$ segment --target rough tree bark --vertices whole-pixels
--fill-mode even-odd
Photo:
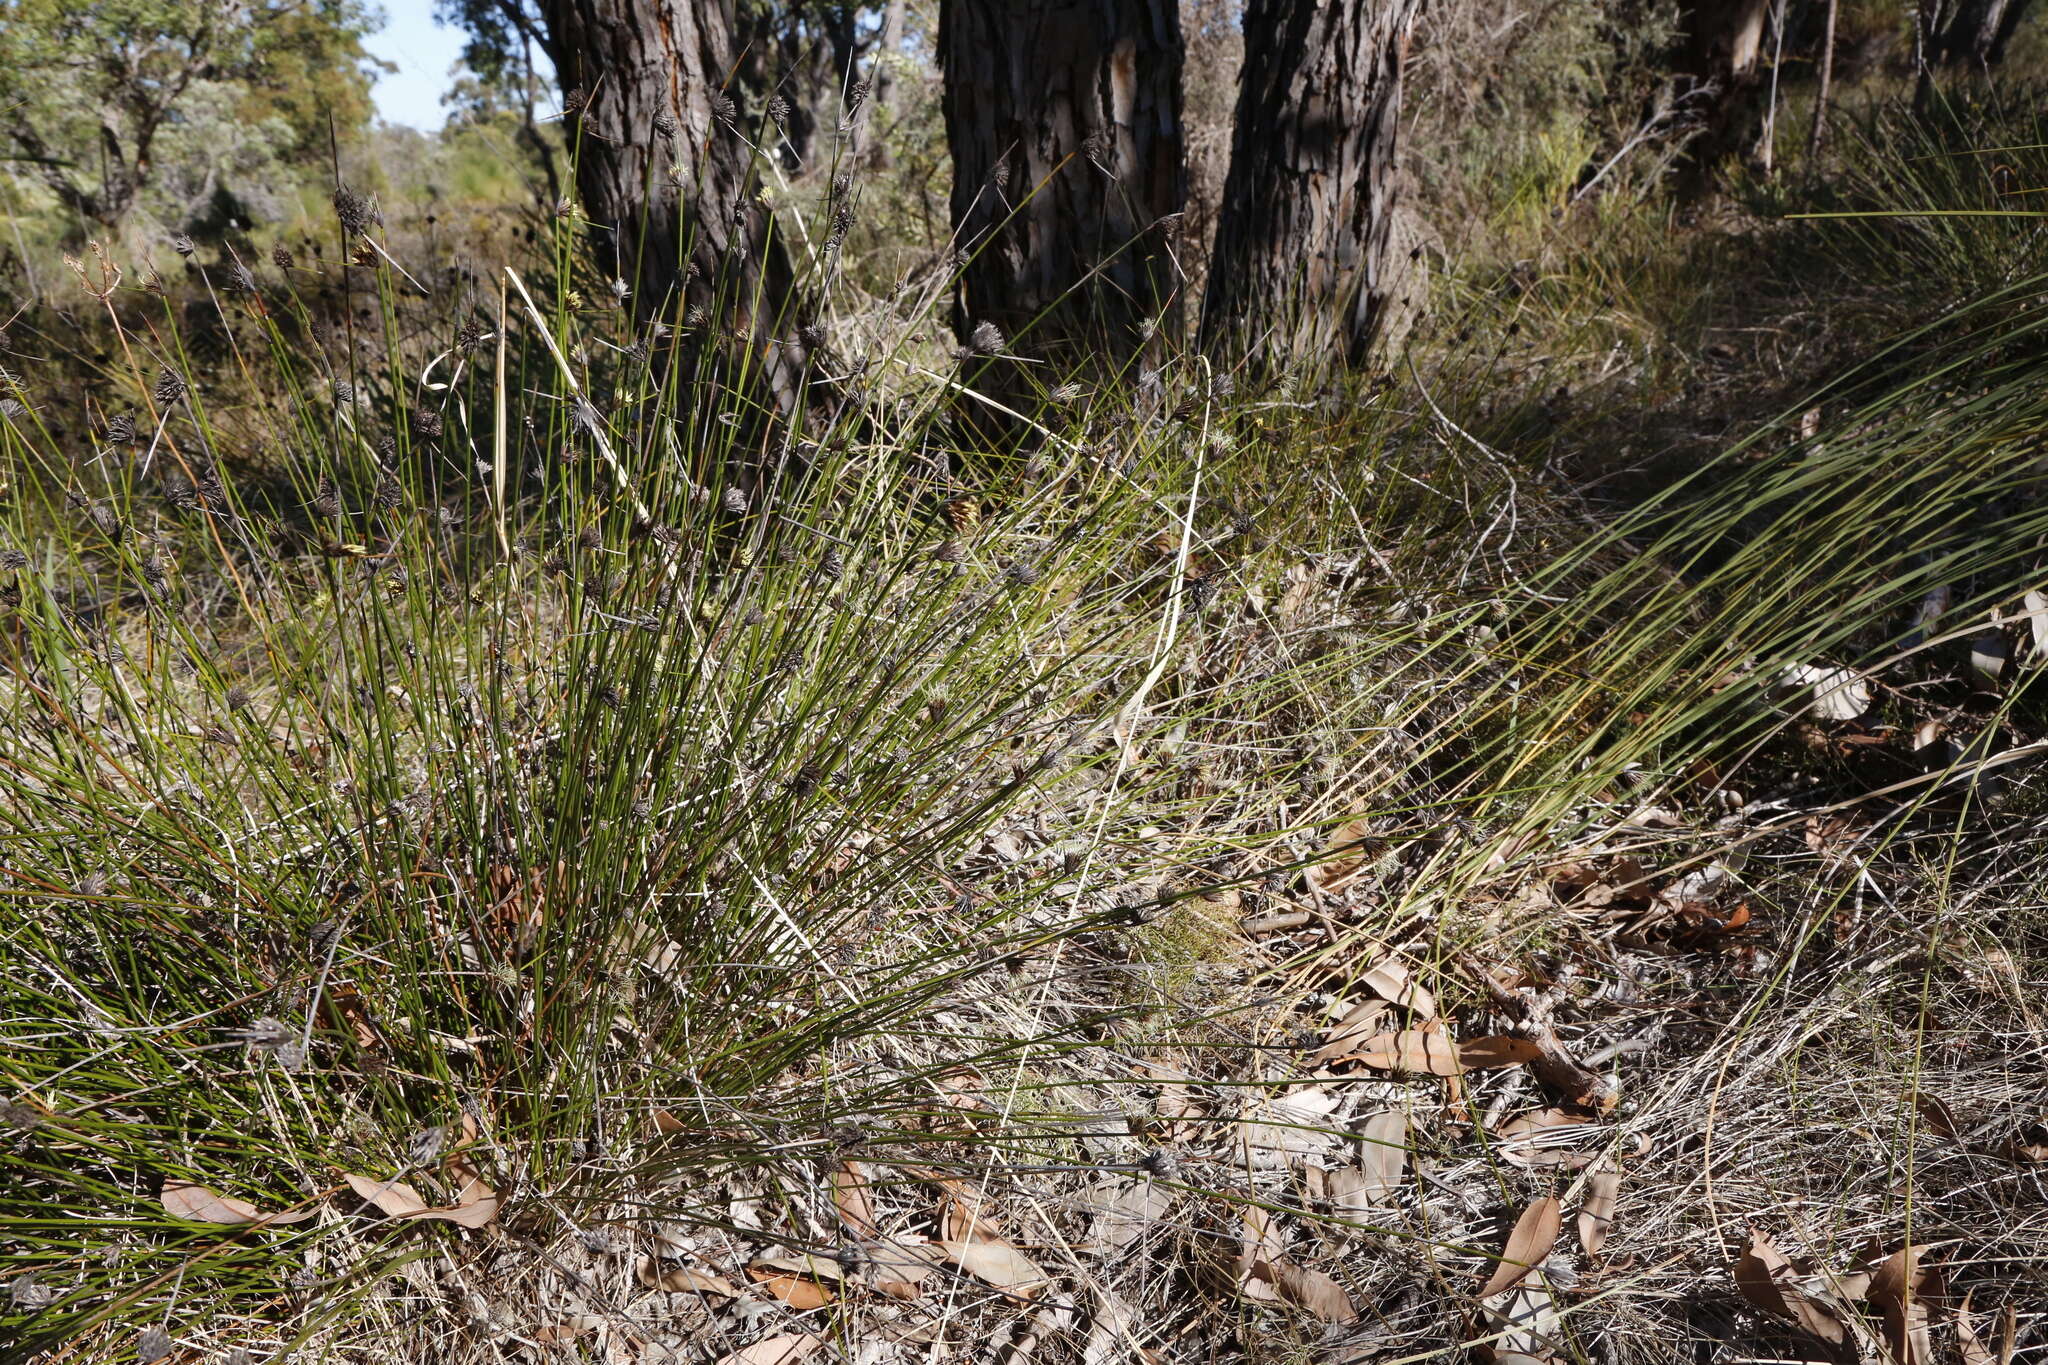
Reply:
[[[1679,189],[1689,199],[1711,190],[1721,163],[1731,155],[1753,149],[1764,110],[1761,53],[1773,0],[1684,0],[1679,9],[1682,37],[1673,64],[1674,74],[1690,85],[1679,92],[1695,123],[1695,133],[1688,147]]]
[[[1389,312],[1399,262],[1392,260],[1397,184],[1397,150],[1403,67],[1420,0],[1248,0],[1243,17],[1245,52],[1233,140],[1203,312],[1203,343],[1236,345],[1269,364],[1339,352],[1353,362],[1365,359]]]
[[[976,357],[969,365],[971,381],[983,394],[1018,399],[1031,389],[1031,373],[1015,359],[993,355],[995,330],[1014,353],[1053,361],[1030,372],[1055,379],[1083,356],[1109,370],[1147,354],[1177,329],[1182,277],[1171,243],[1186,193],[1180,84],[1183,47],[1177,0],[946,0],[941,9],[939,52],[944,71],[943,110],[954,168],[951,210],[958,248],[967,256],[954,318],[956,334]]]
[[[1931,56],[1936,65],[1965,65],[1982,70],[2000,62],[2014,30],[2030,6],[2031,0],[1938,0],[1923,8],[1923,13],[1932,12]]]
[[[650,317],[672,313],[678,301],[741,333],[761,337],[786,319],[792,285],[790,261],[766,211],[749,194],[754,157],[737,108],[724,86],[734,61],[732,0],[541,0],[545,45],[562,83],[581,199],[609,268],[633,289],[637,310]]]

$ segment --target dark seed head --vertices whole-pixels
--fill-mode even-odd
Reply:
[[[365,233],[373,226],[383,226],[381,213],[374,198],[357,192],[344,185],[337,187],[333,195],[333,203],[341,226],[346,236],[355,236]]]
[[[167,366],[161,366],[152,392],[156,403],[161,407],[168,407],[177,402],[189,390],[185,379]]]
[[[330,476],[322,475],[319,480],[315,496],[310,505],[315,512],[326,517],[340,517],[343,513],[338,487]]]

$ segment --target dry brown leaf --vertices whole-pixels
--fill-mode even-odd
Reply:
[[[1342,1102],[1342,1096],[1322,1086],[1296,1087],[1282,1095],[1252,1102],[1234,1132],[1238,1163],[1259,1169],[1301,1165],[1337,1146],[1339,1134],[1332,1129],[1332,1113]]]
[[[453,1211],[473,1211],[470,1216],[481,1218],[485,1223],[495,1214],[499,1199],[498,1192],[484,1181],[476,1166],[465,1157],[458,1156],[445,1163],[446,1172],[457,1184],[456,1204]]]
[[[1321,860],[1304,870],[1304,878],[1312,891],[1324,895],[1336,895],[1355,879],[1367,863],[1365,845],[1371,834],[1370,820],[1356,819],[1345,823],[1332,830],[1325,843]]]
[[[814,1333],[789,1333],[771,1336],[720,1358],[716,1365],[795,1365],[824,1343],[824,1338]]]
[[[1157,1223],[1170,1211],[1174,1201],[1174,1192],[1152,1180],[1105,1175],[1089,1194],[1085,1207],[1092,1215],[1089,1237],[1083,1249],[1099,1256],[1122,1250]]]
[[[1370,968],[1361,979],[1363,985],[1385,1000],[1408,1010],[1419,1019],[1426,1020],[1436,1018],[1437,1007],[1433,994],[1415,982],[1406,965],[1390,959]]]
[[[539,1343],[549,1344],[565,1342],[601,1327],[604,1319],[592,1314],[577,1314],[563,1322],[537,1328],[533,1334],[533,1339]]]
[[[1924,1249],[1908,1245],[1886,1259],[1872,1274],[1868,1290],[1870,1299],[1883,1311],[1886,1342],[1897,1365],[1931,1365],[1934,1359],[1931,1311],[1945,1296],[1945,1280],[1938,1267],[1923,1258]]]
[[[834,1286],[845,1278],[845,1270],[835,1258],[801,1253],[764,1255],[748,1265],[747,1274],[769,1293],[800,1311],[821,1307],[835,1296]]]
[[[1355,1215],[1365,1214],[1392,1196],[1402,1181],[1408,1159],[1408,1116],[1404,1110],[1385,1110],[1367,1117],[1360,1131],[1360,1159],[1357,1168],[1330,1172],[1329,1182],[1332,1204],[1340,1214]]]
[[[1446,1076],[1458,1074],[1462,1069],[1459,1063],[1457,1044],[1448,1034],[1433,1030],[1412,1029],[1380,1034],[1365,1041],[1349,1058],[1371,1068],[1419,1074]]]
[[[1554,1245],[1561,1226],[1561,1204],[1556,1197],[1545,1197],[1533,1202],[1518,1219],[1508,1238],[1500,1262],[1477,1297],[1484,1299],[1503,1292],[1515,1286],[1548,1255]]]
[[[662,1267],[653,1257],[640,1262],[636,1272],[639,1283],[647,1288],[678,1292],[711,1294],[730,1299],[737,1299],[742,1295],[740,1290],[717,1274],[685,1267]]]
[[[1583,1167],[1589,1157],[1572,1149],[1575,1140],[1591,1141],[1598,1137],[1598,1130],[1586,1116],[1560,1107],[1518,1113],[1498,1127],[1500,1155],[1511,1164],[1524,1169],[1544,1169],[1567,1165]]]
[[[1372,999],[1354,1004],[1328,1031],[1325,1042],[1311,1058],[1312,1062],[1319,1065],[1351,1052],[1377,1033],[1380,1025],[1392,1011],[1384,1000]]]
[[[1959,1125],[1953,1113],[1945,1103],[1937,1097],[1926,1093],[1920,1093],[1915,1095],[1915,1107],[1931,1133],[1951,1141],[1960,1141]]]
[[[1263,1208],[1252,1206],[1245,1209],[1242,1217],[1243,1229],[1237,1268],[1237,1289],[1247,1297],[1267,1302],[1278,1302],[1280,1298],[1278,1288],[1257,1272],[1261,1264],[1282,1262],[1285,1258],[1286,1245],[1272,1218]]]
[[[381,1182],[352,1173],[344,1173],[343,1179],[358,1196],[395,1220],[443,1221],[470,1228],[482,1227],[495,1219],[498,1208],[498,1197],[487,1186],[470,1202],[444,1208],[428,1205],[418,1191],[408,1184],[394,1180]],[[473,1184],[481,1187],[480,1179]]]
[[[1163,1061],[1141,1061],[1134,1067],[1139,1079],[1158,1084],[1158,1095],[1152,1110],[1161,1122],[1159,1136],[1167,1141],[1185,1141],[1198,1130],[1195,1121],[1201,1112],[1191,1088],[1192,1077],[1183,1069]]]
[[[834,1296],[831,1290],[816,1281],[793,1274],[756,1267],[749,1267],[749,1274],[761,1288],[796,1311],[808,1311],[822,1307],[831,1302]]]
[[[345,1173],[342,1178],[358,1196],[392,1218],[416,1217],[431,1208],[413,1186],[397,1181],[380,1181],[351,1173]]]
[[[1554,1298],[1542,1280],[1532,1279],[1496,1299],[1481,1301],[1479,1318],[1482,1329],[1499,1333],[1490,1348],[1494,1365],[1563,1365],[1558,1354],[1560,1317]]]
[[[494,1221],[500,1204],[494,1192],[487,1197],[449,1207],[430,1208],[411,1217],[420,1221],[441,1221],[473,1229],[483,1227]]]
[[[1356,1321],[1358,1314],[1347,1293],[1331,1277],[1284,1260],[1279,1262],[1257,1262],[1253,1272],[1261,1279],[1272,1284],[1282,1299],[1309,1312],[1323,1322],[1342,1323]]]
[[[939,1252],[963,1271],[1013,1296],[1027,1299],[1033,1297],[1050,1281],[1050,1277],[1022,1252],[1006,1243],[980,1240],[947,1240],[937,1243]]]
[[[841,1221],[857,1237],[869,1240],[880,1236],[871,1190],[871,1183],[864,1167],[857,1162],[840,1162],[829,1175],[834,1199]]]
[[[1586,1193],[1577,1218],[1577,1234],[1587,1257],[1596,1257],[1604,1245],[1611,1228],[1622,1176],[1618,1170],[1604,1169],[1593,1172],[1587,1179]]]
[[[1542,1056],[1542,1049],[1532,1040],[1515,1036],[1496,1035],[1463,1041],[1458,1045],[1457,1062],[1465,1070],[1479,1070],[1526,1064]]]
[[[916,1234],[908,1234],[902,1237],[885,1240],[867,1249],[869,1260],[869,1279],[877,1291],[890,1298],[905,1300],[917,1298],[923,1281],[941,1264],[928,1239]]]
[[[1798,1271],[1763,1232],[1752,1229],[1752,1242],[1732,1270],[1738,1289],[1749,1302],[1769,1313],[1789,1321],[1812,1336],[1831,1344],[1842,1344],[1848,1332],[1840,1316],[1800,1287]]]
[[[1528,1039],[1499,1035],[1456,1042],[1444,1032],[1416,1029],[1382,1034],[1367,1041],[1352,1059],[1371,1068],[1416,1074],[1452,1076],[1468,1071],[1524,1064],[1541,1055],[1540,1049]]]
[[[934,1177],[941,1190],[941,1205],[939,1221],[941,1240],[1003,1242],[1001,1232],[978,1192],[957,1179]]]
[[[235,1225],[262,1223],[269,1225],[295,1224],[314,1217],[312,1209],[266,1215],[249,1202],[236,1197],[222,1195],[204,1186],[173,1179],[165,1180],[160,1198],[165,1210],[174,1217],[195,1221]]]
[[[1976,1329],[1971,1308],[1971,1295],[1967,1293],[1954,1315],[1961,1365],[2011,1365],[2016,1343],[2016,1311],[2011,1303],[2005,1306],[2000,1323],[1996,1344],[1987,1343]]]

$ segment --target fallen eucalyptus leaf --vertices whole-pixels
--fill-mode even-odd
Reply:
[[[165,1181],[160,1197],[165,1210],[172,1216],[189,1220],[231,1225],[262,1223],[266,1225],[296,1224],[313,1218],[312,1209],[266,1215],[249,1202],[236,1197],[222,1195],[206,1187],[171,1178]]]
[[[1504,1292],[1521,1282],[1535,1266],[1542,1262],[1554,1245],[1561,1226],[1561,1207],[1558,1198],[1548,1196],[1535,1201],[1522,1213],[1509,1235],[1499,1263],[1478,1296],[1482,1299]]]

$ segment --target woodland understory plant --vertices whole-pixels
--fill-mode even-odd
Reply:
[[[1947,1288],[1994,1315],[2040,1273],[2024,1108],[2041,1059],[2024,1045],[2043,929],[2034,810],[2044,574],[2038,280],[1987,295],[1633,508],[1601,521],[1489,426],[1499,353],[1434,338],[1399,383],[1301,373],[1255,384],[1192,354],[1142,376],[1044,375],[1014,453],[980,444],[961,389],[911,339],[946,289],[892,333],[846,289],[830,250],[795,249],[824,341],[792,367],[734,301],[655,324],[585,264],[574,212],[556,218],[542,258],[463,279],[394,256],[369,201],[339,190],[340,261],[193,259],[176,285],[119,261],[80,263],[106,356],[83,408],[9,369],[1,633],[0,1354],[56,1359],[478,1359],[512,1350],[779,1365],[825,1347],[854,1357],[884,1311],[962,1319],[989,1338],[1252,1358],[1354,1347],[1362,1360],[1446,1357],[1482,1340],[1527,1359],[1666,1359],[1669,1342],[1826,1336],[1894,1350],[1885,1315],[1809,1278],[1939,1242]],[[1845,1127],[1938,1092],[1948,1148],[1928,1156],[1925,1117],[1879,1163],[1814,1162],[1779,1130],[1786,1102]],[[1525,1160],[1498,1120],[1552,1113],[1576,1164]],[[1605,1188],[1612,1232],[1559,1243],[1557,1213]],[[1779,1238],[1812,1264],[1781,1273],[1747,1225],[1822,1210]],[[1997,948],[2013,971],[1974,996],[1965,978]],[[1746,1247],[1779,1298],[1728,1278]],[[38,323],[27,352],[72,344]]]

